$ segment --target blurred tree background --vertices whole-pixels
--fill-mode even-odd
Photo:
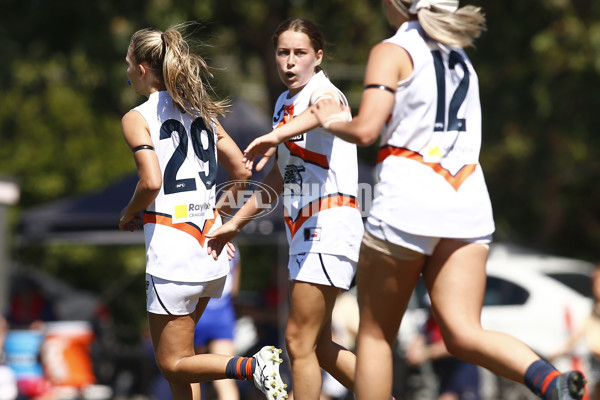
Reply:
[[[121,135],[120,117],[143,100],[127,84],[124,59],[131,34],[142,27],[154,27],[162,30],[179,22],[196,20],[204,27],[194,35],[207,45],[201,51],[215,69],[215,86],[219,96],[245,99],[269,116],[276,97],[283,89],[275,71],[271,35],[278,23],[290,16],[308,17],[320,24],[329,43],[324,66],[335,83],[347,93],[354,111],[358,108],[366,59],[371,46],[392,34],[381,11],[381,0],[197,0],[182,2],[170,0],[93,1],[3,0],[0,24],[0,174],[18,181],[22,198],[11,214],[11,231],[18,238],[17,221],[25,210],[49,201],[102,188],[136,169]],[[484,120],[482,162],[493,203],[497,227],[496,240],[506,240],[555,254],[592,260],[600,259],[597,248],[600,241],[600,158],[600,138],[595,131],[600,124],[600,2],[581,0],[534,0],[525,2],[473,1],[469,3],[483,6],[488,18],[488,31],[478,40],[476,48],[467,50],[479,73]],[[128,321],[144,321],[143,271],[144,267],[143,246],[107,248],[84,246],[14,245],[11,256],[16,262],[44,269],[83,289],[105,294],[120,281],[130,302],[109,298],[114,313]],[[360,150],[360,156],[371,163],[374,159],[375,147]],[[251,262],[244,268],[247,287],[261,285],[248,279],[253,274]],[[254,250],[242,247],[242,256]]]

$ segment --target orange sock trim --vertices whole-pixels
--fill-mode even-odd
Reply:
[[[236,373],[238,377],[239,380],[243,380],[243,378],[241,372],[241,366],[243,359],[243,357],[241,357],[237,360],[236,367]]]
[[[542,384],[541,391],[542,395],[545,395],[549,385],[553,379],[561,375],[562,374],[558,371],[553,371],[553,372],[547,375]]]
[[[253,381],[252,364],[252,358],[247,358],[246,367],[246,379],[250,381]]]

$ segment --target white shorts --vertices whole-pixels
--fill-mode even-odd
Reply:
[[[162,279],[146,273],[146,287],[147,311],[154,314],[171,315],[189,315],[194,311],[200,298],[205,297],[221,297],[226,281],[226,276],[211,281],[195,283],[185,282],[177,282]]]
[[[288,266],[290,276],[289,279],[294,280],[341,288],[346,290],[350,288],[356,269],[357,263],[345,256],[319,253],[301,253],[294,255],[290,255]]]
[[[437,245],[442,238],[438,237],[423,236],[411,234],[395,228],[380,220],[370,215],[365,223],[365,230],[371,235],[378,239],[392,243],[394,245],[403,247],[425,255],[432,255]],[[455,239],[470,243],[489,244],[492,240],[492,234],[475,238],[457,238]]]

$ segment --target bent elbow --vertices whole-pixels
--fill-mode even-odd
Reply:
[[[357,146],[362,147],[367,147],[373,144],[378,138],[382,127],[375,122],[371,119],[360,118],[360,116],[358,116],[350,122],[354,124],[353,128],[350,133],[351,133],[352,140]]]
[[[357,146],[362,147],[367,147],[372,145],[377,139],[379,135],[379,131],[368,131],[363,135],[361,135],[358,139]]]
[[[142,183],[142,187],[144,190],[149,192],[158,194],[158,192],[160,192],[162,185],[162,179],[158,178],[159,179],[150,179],[143,182],[140,183]]]

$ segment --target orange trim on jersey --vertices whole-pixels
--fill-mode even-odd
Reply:
[[[151,223],[162,225],[174,228],[193,236],[199,243],[201,247],[203,247],[206,239],[206,235],[215,223],[218,213],[216,209],[214,211],[214,219],[206,219],[202,229],[193,224],[185,222],[181,223],[173,223],[171,216],[149,213],[144,213],[143,222],[144,224]]]
[[[339,207],[346,206],[358,209],[357,199],[348,195],[337,194],[318,199],[303,207],[300,211],[298,218],[294,221],[289,216],[286,209],[284,207],[284,219],[290,231],[292,238],[304,223],[309,218],[318,212],[328,209]]]
[[[403,157],[417,161],[432,168],[436,173],[440,175],[457,191],[460,186],[476,169],[476,164],[470,164],[464,165],[454,176],[446,169],[442,167],[439,163],[425,162],[422,155],[416,152],[403,148],[389,146],[385,146],[378,151],[377,163],[381,163],[389,156]]]
[[[276,127],[277,128],[283,125],[288,122],[293,118],[294,112],[294,105],[293,103],[288,106],[284,106],[283,111],[283,117]]]
[[[299,146],[292,142],[288,141],[284,143],[290,152],[290,154],[298,157],[302,159],[307,162],[315,164],[325,169],[329,169],[329,165],[328,160],[326,155],[311,151]]]
[[[290,154],[298,157],[306,161],[317,165],[328,170],[329,166],[327,156],[322,154],[305,149],[290,141],[283,142],[290,152]],[[283,125],[292,120],[294,112],[294,103],[288,106],[284,106],[283,111],[284,114],[282,120],[278,123],[277,128]]]

